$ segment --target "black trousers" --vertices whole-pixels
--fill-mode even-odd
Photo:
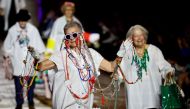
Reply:
[[[15,89],[16,93],[16,98],[15,96],[17,106],[20,105],[22,105],[24,103],[23,90],[24,89],[20,82],[20,77],[18,76],[14,76]],[[34,103],[33,99],[34,95],[35,81],[34,81],[30,87],[27,93],[28,103],[30,105],[34,105]],[[31,83],[32,77],[29,77],[27,85],[28,84],[29,85],[30,81]]]

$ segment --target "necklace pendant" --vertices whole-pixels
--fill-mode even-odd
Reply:
[[[90,65],[88,64],[86,64],[85,67],[86,70],[89,70],[90,69]]]
[[[84,76],[86,77],[88,73],[86,69],[83,73]]]

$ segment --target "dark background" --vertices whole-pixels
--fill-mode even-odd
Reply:
[[[164,1],[158,0],[148,1],[144,1],[132,0],[134,1],[126,0],[69,0],[74,2],[76,6],[76,10],[75,15],[82,23],[85,30],[91,32],[96,32],[101,33],[99,23],[102,22],[116,34],[120,40],[124,40],[127,32],[130,27],[136,24],[139,24],[143,26],[148,29],[149,33],[148,43],[153,44],[157,46],[162,50],[165,57],[168,58],[174,58],[180,60],[181,58],[179,52],[179,48],[177,44],[177,37],[185,37],[185,40],[188,40],[188,43],[190,43],[190,19],[189,14],[190,8],[187,3],[180,1]],[[60,11],[60,5],[66,1],[62,0],[42,0],[43,2],[42,6],[45,11],[52,9],[55,11],[58,16],[62,15]],[[107,59],[114,59],[115,55],[109,57],[109,54],[115,54],[119,48],[120,43],[113,48],[108,45],[101,46],[101,49],[112,49],[113,52],[108,51],[108,54],[105,54],[105,50],[99,52],[104,56],[109,58]],[[163,44],[158,41],[161,36]]]

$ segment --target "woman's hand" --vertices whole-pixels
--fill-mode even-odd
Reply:
[[[127,50],[133,47],[133,42],[131,38],[127,38],[123,43],[124,46],[126,50]]]
[[[43,71],[47,70],[54,69],[56,66],[54,62],[47,59],[48,60],[45,60],[41,62],[39,62],[37,67],[36,70],[39,71]]]
[[[173,77],[173,73],[172,72],[168,72],[166,76],[167,81],[168,80],[172,78]]]

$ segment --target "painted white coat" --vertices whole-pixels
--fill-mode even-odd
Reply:
[[[13,75],[18,76],[20,76],[23,72],[24,65],[23,60],[25,60],[27,53],[27,45],[21,46],[21,44],[19,42],[19,37],[23,29],[20,28],[19,23],[14,24],[9,30],[6,38],[4,42],[3,48],[3,52],[4,50],[6,56],[10,56],[12,64],[13,64]],[[27,32],[25,33],[29,40],[29,42],[28,46],[32,46],[37,52],[41,53],[45,51],[45,47],[40,35],[36,27],[29,23],[26,24],[26,29],[23,31]]]

